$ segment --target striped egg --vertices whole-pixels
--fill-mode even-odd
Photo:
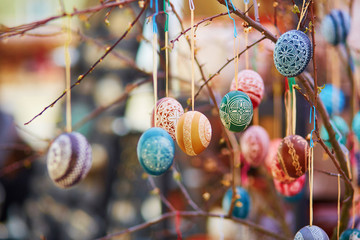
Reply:
[[[351,22],[350,15],[346,12],[341,10],[335,9],[334,9],[327,15],[325,17],[322,22],[321,27],[321,32],[326,41],[331,44],[335,46],[339,44],[340,43],[345,43],[350,30]]]
[[[204,114],[197,111],[188,111],[182,115],[178,121],[176,129],[176,140],[179,146],[187,155],[194,156],[202,152],[209,144],[211,140],[212,132],[211,124]]]
[[[68,188],[74,185],[80,181],[86,176],[90,169],[92,164],[92,153],[91,146],[83,135],[79,133],[75,132],[69,133],[64,133],[59,136],[54,140],[49,149],[47,157],[47,167],[50,177],[57,186],[63,188]]]
[[[314,225],[310,226],[311,225],[308,225],[299,230],[296,234],[294,238],[294,240],[329,240],[329,238],[325,231],[319,227]]]

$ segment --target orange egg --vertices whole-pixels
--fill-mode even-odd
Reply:
[[[211,125],[209,121],[204,114],[197,111],[189,111],[182,115],[178,121],[176,129],[176,139],[179,146],[187,155],[193,156],[198,154],[202,152],[209,144],[211,139],[212,133]]]

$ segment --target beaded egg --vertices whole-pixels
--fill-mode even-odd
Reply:
[[[341,10],[335,9],[333,9],[330,13],[325,16],[321,24],[321,32],[326,41],[331,44],[335,46],[339,44],[340,43],[345,43],[350,30],[351,20],[350,15],[346,12]]]
[[[341,234],[339,239],[342,240],[359,240],[360,238],[360,230],[358,229],[348,229],[346,230]]]
[[[247,191],[241,187],[237,186],[236,187],[236,198],[233,209],[232,214],[234,217],[241,218],[243,219],[247,217],[250,211],[251,203],[251,199]],[[232,199],[232,195],[233,193],[232,188],[229,188],[226,192],[223,198],[222,203],[222,207],[225,212],[228,212],[230,208]]]
[[[296,195],[300,193],[302,190],[305,184],[306,179],[305,175],[304,175],[300,177],[291,182],[281,182],[275,179],[273,179],[274,181],[275,189],[282,195],[287,197],[291,197]]]
[[[319,96],[325,107],[329,115],[338,114],[342,112],[345,106],[345,96],[341,89],[338,88],[330,84],[326,84],[324,88],[320,92]]]
[[[239,132],[244,130],[251,123],[253,115],[253,108],[252,103],[248,95],[243,92],[239,91],[231,91],[224,96],[220,104],[220,118],[222,123],[225,127],[231,131],[235,132]]]
[[[359,141],[360,141],[360,110],[355,116],[352,122],[352,129],[356,136]]]
[[[255,126],[253,125],[248,128],[244,133],[240,139],[242,153],[246,161],[252,166],[256,167],[263,163],[267,154],[269,147],[270,142],[269,135],[263,127],[259,126]]]
[[[310,40],[306,34],[301,31],[297,30],[290,30],[281,35],[277,41],[275,47],[273,56],[276,69],[284,76],[289,77],[294,77],[298,75],[304,71],[309,62],[312,57],[313,52],[312,47]]]
[[[179,146],[187,155],[194,156],[202,152],[209,144],[211,140],[212,132],[211,124],[205,115],[197,111],[188,111],[182,115],[178,121],[176,128],[176,140]]]
[[[230,91],[234,91],[236,90],[241,91],[247,94],[250,98],[252,102],[253,108],[256,109],[260,103],[263,97],[264,91],[264,83],[262,77],[256,72],[252,70],[243,70],[238,73],[238,78],[237,82],[238,84],[238,89],[236,89],[236,83],[235,78],[233,79],[230,87]]]
[[[350,130],[346,122],[342,117],[335,115],[330,118],[333,127],[335,132],[335,136],[338,141],[340,139],[340,143],[344,145],[346,144],[346,140]],[[328,147],[331,148],[333,148],[332,147],[329,141],[329,135],[325,127],[323,125],[320,130],[320,136]],[[340,137],[340,136],[336,130],[336,129],[340,132],[341,136],[341,140]]]
[[[300,229],[296,234],[294,238],[294,240],[329,240],[329,238],[325,231],[319,227],[314,225],[311,226],[309,225]]]
[[[309,145],[305,139],[298,135],[291,135],[284,138],[281,142],[278,149],[277,156],[281,167],[285,174],[293,178],[297,178],[302,176],[307,170],[309,151]]]
[[[68,188],[74,185],[80,181],[86,176],[90,169],[92,164],[92,153],[91,146],[83,135],[79,133],[75,132],[69,133],[64,133],[58,136],[52,143],[49,149],[47,157],[47,167],[50,177],[57,186],[63,188]]]
[[[148,174],[157,176],[162,174],[166,172],[170,168],[173,163],[174,156],[175,152],[175,145],[173,140],[169,134],[165,130],[161,128],[153,127],[143,133],[140,138],[137,145],[137,153],[138,159],[141,165]]]
[[[184,114],[184,110],[180,103],[175,99],[170,97],[166,97],[159,100],[158,101],[156,105],[156,127],[159,127],[167,131],[174,140],[175,140],[175,131],[176,125],[180,117]],[[151,126],[155,128],[154,118],[155,110],[153,110],[151,120]]]

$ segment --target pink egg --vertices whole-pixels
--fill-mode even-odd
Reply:
[[[270,172],[271,172],[271,166],[273,158],[276,157],[277,153],[277,150],[282,140],[281,138],[277,138],[270,141],[269,149],[267,155],[265,159],[265,165]]]
[[[259,105],[263,97],[264,91],[264,83],[262,77],[256,72],[252,70],[243,70],[238,73],[238,89],[236,89],[236,83],[235,78],[233,79],[230,87],[230,91],[238,90],[243,92],[247,94],[250,98],[252,102],[254,110]]]
[[[268,151],[270,142],[269,135],[263,127],[255,125],[257,126],[250,126],[244,133],[240,139],[242,153],[246,161],[252,166],[256,167],[263,163]]]
[[[285,196],[290,197],[295,195],[299,193],[303,188],[305,184],[305,175],[304,175],[300,177],[291,182],[286,183],[278,181],[279,180],[274,179],[274,181],[275,189],[281,194]]]

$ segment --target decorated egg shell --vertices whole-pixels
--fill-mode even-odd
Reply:
[[[251,203],[251,199],[247,191],[241,187],[237,186],[236,187],[236,199],[232,213],[233,216],[238,218],[242,218],[243,219],[247,217],[250,211]],[[223,198],[222,203],[222,207],[225,212],[228,212],[230,208],[232,199],[232,195],[233,193],[232,188],[229,188],[226,192]]]
[[[253,114],[253,107],[250,99],[248,95],[243,92],[239,91],[231,91],[224,96],[220,104],[220,118],[222,123],[225,127],[231,131],[235,132],[239,132],[245,130],[252,120]]]
[[[359,142],[360,140],[360,110],[355,116],[352,122],[352,129],[356,136]]]
[[[47,167],[50,177],[57,186],[63,188],[68,188],[74,185],[82,180],[86,176],[90,169],[92,164],[92,153],[91,146],[83,135],[79,133],[75,132],[69,133],[64,133],[58,136],[52,143],[49,149],[47,157]]]
[[[301,31],[297,30],[290,30],[281,35],[277,41],[275,45],[274,54],[273,56],[276,69],[284,76],[289,77],[294,77],[302,73],[305,69],[309,62],[312,57],[312,45],[307,35]]]
[[[340,137],[340,136],[336,130],[336,129],[334,129],[336,135],[335,136],[338,141],[340,139],[340,143],[344,145],[346,144],[346,140],[349,133],[349,127],[348,127],[346,122],[342,117],[334,115],[334,116],[331,117],[331,121],[332,125],[333,128],[337,128],[341,135],[341,140]],[[331,148],[333,148],[332,147],[329,141],[329,135],[325,127],[323,125],[320,130],[320,136],[328,147]]]
[[[341,89],[338,88],[330,84],[326,84],[324,88],[321,91],[319,95],[321,100],[323,103],[329,115],[338,114],[342,112],[345,106],[345,96]]]
[[[176,99],[168,97],[164,97],[166,98],[162,98],[157,102],[156,107],[156,127],[159,127],[167,131],[174,140],[176,139],[175,136],[175,131],[176,125],[180,117],[184,114],[184,110],[180,103],[176,100]],[[153,109],[151,120],[151,126],[155,128],[154,121],[154,116],[155,112]]]
[[[350,15],[346,12],[342,10],[334,9],[331,12],[325,16],[321,24],[321,32],[326,41],[331,44],[335,46],[339,44],[340,43],[345,43],[350,30],[351,20]]]
[[[358,229],[348,229],[344,231],[340,236],[340,240],[356,240],[360,239],[360,230]]]
[[[262,77],[256,72],[252,70],[243,70],[238,73],[238,89],[236,89],[236,83],[235,78],[233,79],[230,87],[230,91],[234,91],[236,90],[241,91],[247,94],[250,98],[254,109],[257,108],[261,101],[263,97],[264,91],[264,83]]]
[[[297,178],[302,176],[307,170],[309,151],[309,145],[305,139],[298,135],[291,135],[284,138],[280,144],[278,149],[277,156],[281,167],[285,174],[293,178]]]
[[[242,153],[246,161],[251,165],[256,167],[263,163],[267,154],[269,147],[270,142],[269,135],[263,127],[259,126],[255,126],[253,125],[248,128],[244,133],[240,139]]]
[[[306,179],[305,175],[304,175],[300,177],[291,182],[285,183],[287,182],[281,182],[275,179],[273,179],[274,181],[275,189],[282,195],[288,197],[294,196],[300,193],[302,190],[305,184]]]
[[[175,147],[174,142],[170,135],[162,128],[151,128],[142,134],[138,142],[137,147],[137,153],[138,159],[141,165],[148,174],[157,176],[162,174],[166,172],[171,166],[173,162],[175,151]]]
[[[329,238],[325,231],[319,227],[314,225],[311,226],[309,225],[300,229],[296,234],[294,238],[294,240],[329,240]]]
[[[181,116],[177,124],[176,131],[176,140],[179,146],[182,150],[184,152],[188,155],[193,156],[198,154],[205,150],[211,141],[212,131],[211,125],[209,121],[204,114],[197,111],[188,111]]]

